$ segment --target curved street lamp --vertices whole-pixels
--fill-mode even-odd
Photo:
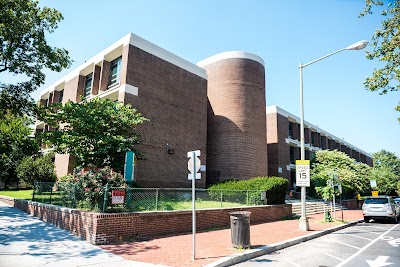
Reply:
[[[359,50],[363,49],[368,45],[368,41],[364,40],[358,42],[336,51],[332,53],[317,59],[306,64],[301,64],[301,62],[299,66],[300,76],[300,130],[301,156],[301,160],[305,160],[305,153],[304,130],[304,115],[303,92],[303,83],[302,72],[303,68],[340,52],[347,50]],[[309,231],[309,225],[308,220],[306,216],[306,187],[302,186],[301,189],[301,197],[302,209],[301,216],[299,220],[299,230],[305,231]]]

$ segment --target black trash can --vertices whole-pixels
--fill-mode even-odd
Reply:
[[[251,212],[247,211],[239,211],[237,212],[230,212],[231,232],[232,246],[235,248],[250,248],[250,216]]]

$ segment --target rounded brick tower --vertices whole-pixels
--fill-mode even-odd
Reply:
[[[207,142],[207,184],[219,182],[229,179],[247,179],[268,174],[267,156],[266,123],[265,77],[264,62],[259,56],[244,52],[235,51],[221,53],[199,62],[198,65],[206,70],[208,78],[208,89]]]

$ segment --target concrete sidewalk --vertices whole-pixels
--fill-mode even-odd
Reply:
[[[93,266],[98,267],[102,266],[107,267],[115,266],[122,267],[143,267],[162,266],[151,264],[126,260],[119,256],[115,255],[76,237],[67,231],[41,221],[17,209],[0,202],[0,266],[5,267],[32,267],[41,266],[52,267]]]
[[[256,256],[263,255],[281,248],[299,243],[312,238],[346,227],[351,224],[325,223],[323,214],[308,215],[310,231],[304,232],[298,230],[298,220],[289,220],[266,223],[251,226],[251,239],[252,249],[248,250],[233,249],[231,245],[230,229],[219,230],[199,233],[196,236],[197,243],[196,252],[196,260],[192,261],[192,234],[175,235],[144,241],[123,242],[111,245],[95,246],[74,236],[66,230],[57,228],[0,202],[0,266],[16,266],[20,267],[29,266],[103,266],[107,267],[116,266],[122,267],[135,266],[149,267],[154,266],[168,266],[187,267],[208,266],[218,267],[227,266]],[[344,210],[343,215],[344,221],[355,223],[363,218],[361,210]],[[340,210],[337,214],[337,220],[343,216]]]

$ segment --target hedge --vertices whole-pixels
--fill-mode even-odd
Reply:
[[[244,194],[242,193],[234,192],[234,190],[254,190],[254,192],[251,192],[249,198],[251,204],[261,204],[260,193],[263,191],[265,191],[267,195],[267,204],[285,204],[285,197],[288,185],[288,180],[284,178],[280,177],[258,177],[247,180],[228,180],[221,183],[215,184],[209,187],[209,193],[212,198],[220,200],[219,197],[221,190],[233,190],[229,191],[229,195],[233,196],[237,194]]]

